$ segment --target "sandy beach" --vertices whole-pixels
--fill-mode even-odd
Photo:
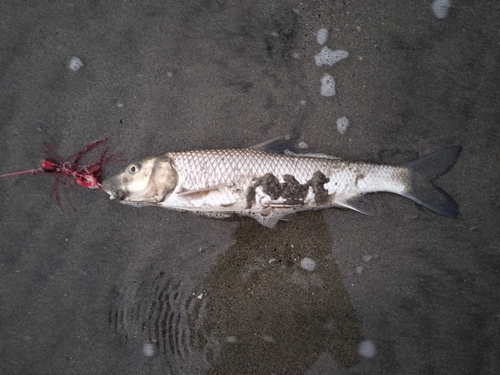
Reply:
[[[374,217],[338,209],[301,213],[269,230],[248,217],[219,220],[158,208],[136,208],[111,201],[105,192],[59,183],[62,210],[56,203],[52,176],[27,175],[0,179],[0,374],[500,374],[500,235],[500,144],[500,48],[498,34],[499,2],[492,0],[478,2],[454,1],[445,18],[436,18],[429,1],[256,1],[82,1],[78,2],[18,1],[0,2],[0,174],[37,167],[44,156],[41,143],[52,140],[59,154],[68,157],[96,139],[108,137],[109,152],[120,152],[119,157],[103,167],[105,176],[112,176],[134,160],[165,152],[191,149],[247,147],[282,134],[299,134],[304,152],[330,154],[344,159],[393,164],[403,163],[448,146],[461,145],[464,149],[454,168],[436,182],[461,204],[457,220],[442,217],[400,196],[373,193]],[[317,66],[314,56],[324,48],[347,51],[348,57],[332,65]],[[335,96],[321,96],[322,76],[331,75],[335,82]],[[329,31],[323,46],[316,40],[320,28]],[[350,123],[339,132],[336,120],[344,116]],[[100,154],[94,151],[84,162],[92,162]]]

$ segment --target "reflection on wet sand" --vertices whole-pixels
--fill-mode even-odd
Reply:
[[[243,219],[236,232],[236,244],[221,254],[207,276],[199,281],[188,272],[169,275],[158,268],[158,264],[151,264],[152,273],[144,272],[145,277],[139,287],[120,294],[110,314],[110,321],[117,330],[129,336],[137,336],[155,350],[144,351],[146,355],[164,356],[172,373],[216,373],[220,374],[269,373],[303,373],[312,368],[321,355],[329,354],[340,367],[350,367],[359,361],[358,344],[362,341],[359,322],[334,260],[329,256],[333,242],[321,213],[302,213],[293,221],[279,223],[276,229],[268,229],[251,219]],[[208,254],[200,254],[201,259]]]

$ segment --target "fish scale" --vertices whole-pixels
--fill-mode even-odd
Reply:
[[[362,194],[370,191],[370,186],[374,184],[384,184],[387,191],[396,190],[400,191],[403,177],[401,167],[363,163],[356,163],[336,159],[301,156],[294,156],[268,153],[252,149],[229,149],[225,150],[202,150],[166,153],[171,158],[179,176],[179,183],[186,190],[197,190],[221,184],[236,184],[242,187],[248,188],[254,179],[269,173],[276,175],[283,183],[283,175],[293,175],[301,184],[305,184],[312,176],[314,172],[321,171],[324,175],[337,183],[337,189],[347,189],[356,190],[355,185],[356,176],[363,175],[370,181],[364,183],[365,187],[357,193]]]
[[[272,227],[283,217],[293,212],[332,207],[344,207],[369,215],[375,212],[363,194],[378,192],[390,192],[406,197],[442,215],[454,218],[458,216],[458,204],[446,193],[432,184],[434,180],[452,168],[461,152],[461,147],[457,146],[447,148],[400,166],[347,161],[319,154],[300,155],[287,152],[268,152],[268,144],[264,143],[254,148],[202,150],[171,152],[129,165],[124,172],[103,182],[103,189],[114,199],[133,205],[157,205],[171,209],[188,211],[216,217],[225,217],[235,214],[253,217],[265,226]]]
[[[225,150],[202,150],[166,153],[171,158],[186,188],[195,190],[227,182],[249,184],[254,178],[270,173],[280,176],[287,174],[293,175],[299,182],[304,183],[309,179],[316,170],[322,170],[329,174],[334,168],[332,164],[339,163],[332,159],[322,159],[310,157],[302,157],[268,153],[252,149],[229,149]],[[349,171],[340,170],[340,177],[348,178]]]

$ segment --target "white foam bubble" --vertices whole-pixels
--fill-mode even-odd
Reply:
[[[264,335],[266,334],[262,335],[263,342],[264,341],[270,343],[274,343],[275,341],[273,337],[269,335]]]
[[[335,87],[335,82],[333,78],[330,74],[325,74],[321,79],[321,87],[320,91],[321,95],[328,97],[334,96],[336,92]]]
[[[142,350],[143,354],[144,355],[148,357],[153,357],[155,354],[155,346],[151,343],[144,343],[143,346]]]
[[[358,346],[358,353],[362,356],[367,358],[371,358],[375,356],[376,354],[376,347],[374,343],[370,340],[367,340],[360,342]]]
[[[431,5],[431,8],[436,18],[441,19],[443,19],[447,17],[452,4],[450,0],[434,0]]]
[[[69,69],[74,70],[72,71],[77,71],[83,67],[84,65],[82,61],[77,57],[71,57],[71,58],[68,65]]]
[[[338,62],[348,57],[349,55],[347,51],[343,50],[336,50],[334,51],[329,48],[325,46],[321,50],[318,54],[314,56],[315,62],[317,66],[327,65],[332,66]]]
[[[305,257],[301,260],[300,265],[300,267],[308,271],[312,271],[311,272],[316,268],[316,263],[313,259],[306,257]]]
[[[346,116],[339,118],[336,120],[337,128],[340,134],[345,134],[349,125],[349,121],[348,120]]]
[[[308,148],[308,144],[306,142],[302,141],[298,143],[298,147],[301,149],[306,149]]]
[[[316,34],[316,37],[318,44],[322,45],[326,43],[328,36],[328,31],[326,28],[322,28],[318,30]]]

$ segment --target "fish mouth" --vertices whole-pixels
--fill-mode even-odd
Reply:
[[[120,201],[124,199],[125,198],[125,194],[123,190],[113,187],[112,183],[110,181],[106,180],[102,182],[102,188],[106,193],[110,195],[110,199],[112,200],[116,200]]]

